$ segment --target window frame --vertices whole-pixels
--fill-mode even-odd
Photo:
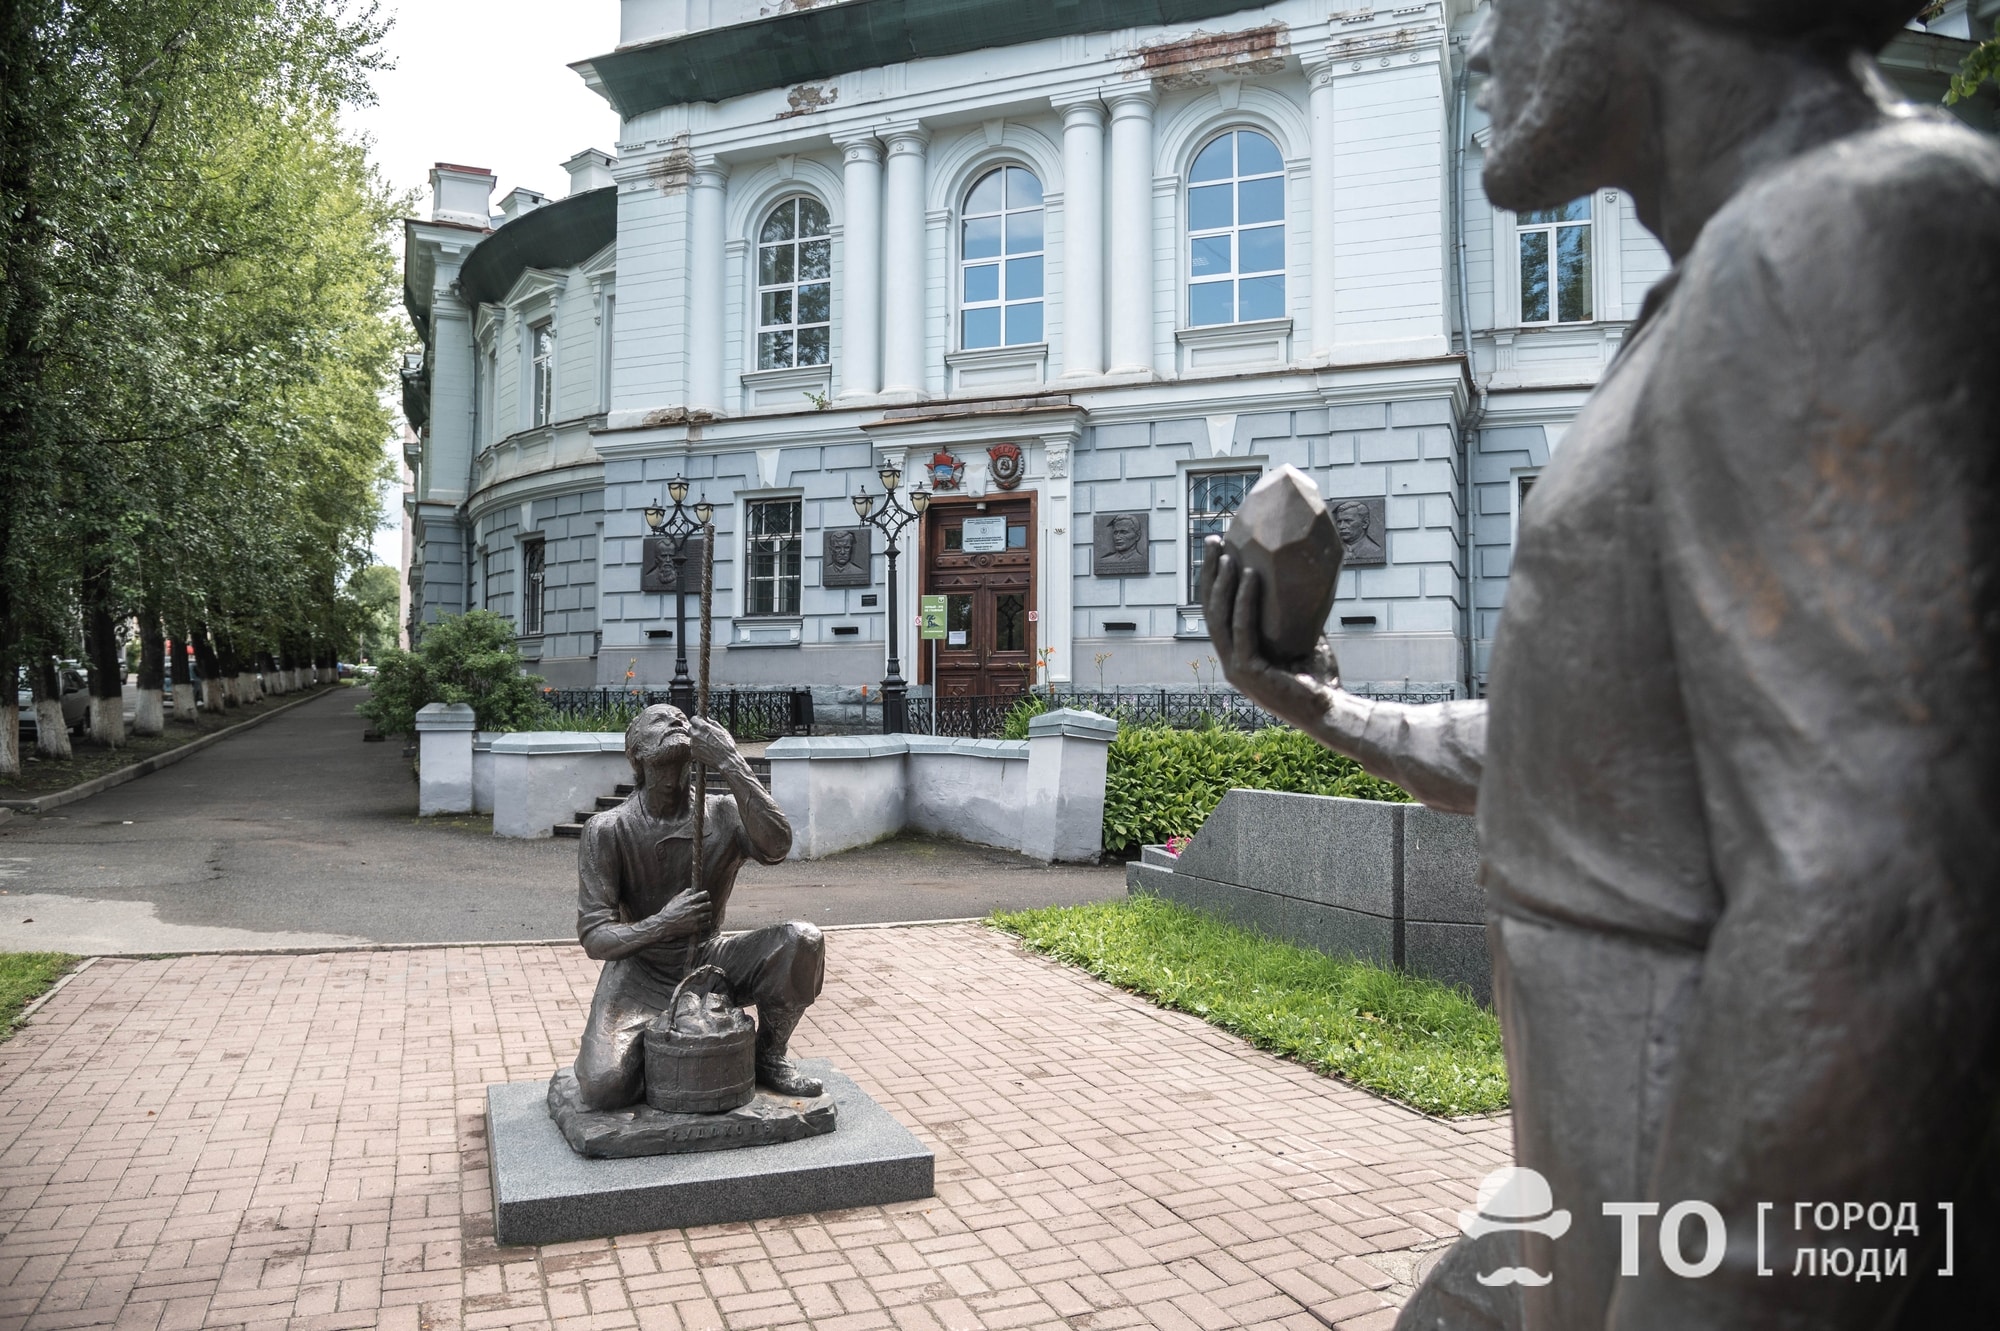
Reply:
[[[1513,214],[1511,254],[1515,327],[1532,329],[1582,326],[1600,322],[1601,295],[1598,290],[1599,256],[1599,201],[1595,190],[1557,208],[1539,212],[1559,212],[1579,202],[1585,205],[1588,214],[1579,220],[1523,221],[1520,213]],[[1560,256],[1560,233],[1565,230],[1584,232],[1586,274],[1581,285],[1589,306],[1580,318],[1561,318],[1561,286],[1557,272]],[[1541,237],[1546,247],[1548,318],[1529,319],[1527,309],[1528,289],[1524,271],[1525,247],[1531,237]]]
[[[800,191],[788,194],[762,209],[755,217],[756,232],[750,237],[751,323],[750,362],[755,373],[829,369],[833,362],[832,323],[834,288],[832,213],[825,200],[810,192]],[[800,287],[825,286],[827,294],[826,319],[800,322]],[[792,254],[791,279],[783,282],[764,282],[764,251],[790,248]],[[808,280],[801,279],[801,251],[809,241],[824,241],[826,248],[825,276]],[[763,345],[766,334],[788,332],[792,335],[789,363],[765,365]],[[766,295],[790,292],[791,322],[766,324],[763,316]],[[799,358],[801,333],[825,330],[825,359],[803,364]],[[788,208],[793,210],[793,227],[790,239],[766,241],[763,234],[779,211]],[[802,207],[806,203],[818,208],[826,230],[808,236],[802,230]]]
[[[1188,468],[1184,473],[1181,494],[1181,525],[1184,544],[1181,573],[1187,598],[1183,604],[1193,606],[1201,604],[1198,595],[1204,536],[1221,532],[1196,532],[1196,522],[1222,520],[1222,530],[1226,530],[1228,518],[1232,517],[1250,490],[1264,474],[1263,466],[1238,466]],[[1239,476],[1245,478],[1242,495],[1237,496],[1234,507],[1225,510],[1196,510],[1194,488],[1200,483],[1224,476]]]
[[[1005,353],[1048,344],[1048,227],[1047,186],[1039,170],[1023,161],[1009,159],[984,163],[959,194],[954,215],[952,286],[953,345],[960,353]],[[965,241],[967,225],[972,221],[996,216],[1000,223],[1000,249],[995,255],[967,258]],[[1041,215],[1040,247],[1031,251],[1014,252],[1007,249],[1007,219],[1032,213]],[[999,311],[999,342],[973,346],[966,338],[966,317],[969,312],[989,309]],[[1013,261],[1038,260],[1040,276],[1037,295],[1009,299],[1008,271]],[[1009,312],[1030,306],[1040,307],[1036,338],[1018,341],[1008,340]],[[996,269],[996,299],[974,301],[967,298],[967,270],[986,267]],[[1014,207],[1008,200],[1009,172],[1020,171],[1035,183],[1039,200],[1032,206]],[[972,195],[994,175],[1001,175],[1001,195],[999,211],[969,212]]]
[[[540,637],[545,633],[546,539],[540,536],[531,536],[520,539],[520,566],[517,579],[519,600],[517,620],[519,637]]]
[[[1290,172],[1277,134],[1255,123],[1236,123],[1217,128],[1202,137],[1181,174],[1178,228],[1181,236],[1178,283],[1183,304],[1183,331],[1223,329],[1290,317],[1292,294],[1291,286],[1292,230],[1290,208]],[[1231,143],[1231,175],[1197,181],[1193,177],[1197,163],[1218,142],[1245,133],[1254,134],[1268,143],[1277,157],[1277,169],[1243,174],[1240,145]],[[1248,181],[1276,180],[1279,196],[1279,214],[1276,221],[1262,220],[1246,224],[1241,219],[1241,186]],[[1247,231],[1263,231],[1275,227],[1279,232],[1281,251],[1278,266],[1246,273],[1242,269],[1242,234]],[[1231,191],[1231,223],[1222,227],[1196,227],[1194,223],[1195,190],[1227,184]],[[1280,296],[1277,312],[1243,318],[1241,284],[1248,279],[1277,278]],[[1229,238],[1230,267],[1226,277],[1211,276],[1197,280],[1194,270],[1197,243],[1224,236]],[[1224,286],[1230,287],[1230,319],[1198,323],[1196,309],[1196,288]]]
[[[746,497],[743,501],[743,567],[742,612],[743,618],[774,619],[798,618],[803,612],[803,496],[797,495]],[[777,534],[758,531],[761,513],[782,505],[790,509],[791,531]],[[772,568],[766,575],[758,572],[758,542],[771,542]],[[769,608],[757,609],[759,587],[769,587]],[[789,606],[784,595],[789,590]],[[788,550],[791,558],[783,559]]]
[[[558,343],[555,321],[552,315],[528,325],[529,413],[529,428],[539,428],[553,424],[555,409],[555,371]],[[543,338],[548,340],[544,349]]]

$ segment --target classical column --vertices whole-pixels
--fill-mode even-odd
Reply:
[[[1331,359],[1335,345],[1336,268],[1334,253],[1336,190],[1335,152],[1336,148],[1334,67],[1331,63],[1320,63],[1309,68],[1310,166],[1311,223],[1310,228],[1310,295],[1312,359]]]
[[[1095,377],[1104,371],[1104,108],[1094,95],[1086,100],[1058,104],[1064,115],[1063,257],[1064,263],[1063,308],[1063,372],[1066,377]]]
[[[689,323],[689,408],[719,413],[723,408],[724,286],[724,212],[727,171],[721,165],[710,163],[698,166],[692,175],[690,196],[688,313]]]
[[[884,236],[883,393],[921,397],[926,391],[924,356],[926,286],[924,198],[927,132],[916,124],[904,124],[883,131],[888,151],[883,228]]]
[[[1113,374],[1153,372],[1154,259],[1153,210],[1153,116],[1155,100],[1149,87],[1116,90],[1108,94],[1111,113],[1111,183],[1109,248],[1111,260],[1110,370]]]
[[[841,140],[844,158],[843,200],[845,217],[842,247],[842,302],[839,351],[840,397],[873,397],[881,391],[882,166],[880,144],[871,136]]]

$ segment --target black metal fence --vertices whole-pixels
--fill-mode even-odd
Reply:
[[[1114,692],[1058,691],[1052,696],[1041,690],[1034,696],[1049,709],[1070,708],[1094,712],[1131,725],[1163,725],[1184,730],[1212,725],[1248,731],[1287,724],[1239,693],[1218,691],[1124,690]],[[1002,736],[1008,716],[1027,699],[1027,694],[932,698],[913,696],[908,701],[910,731],[955,738],[993,738]],[[1413,691],[1405,692],[1363,692],[1360,696],[1399,703],[1426,704],[1450,701],[1455,695],[1448,691]]]
[[[753,740],[792,735],[812,735],[814,728],[813,698],[809,689],[752,690],[729,687],[710,691],[710,717],[725,726],[737,740]],[[559,713],[599,716],[634,713],[646,706],[674,701],[669,690],[593,688],[589,689],[544,689],[542,700]]]

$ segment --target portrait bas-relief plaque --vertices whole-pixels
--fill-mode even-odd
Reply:
[[[822,536],[822,587],[827,588],[858,588],[871,586],[872,528],[864,526],[827,529]]]
[[[1343,567],[1386,565],[1386,496],[1344,499],[1330,502],[1328,507],[1344,550]]]
[[[644,593],[671,594],[677,590],[674,551],[671,540],[657,535],[649,535],[644,542],[640,591]],[[702,539],[698,534],[688,537],[685,547],[685,568],[689,576],[688,591],[690,595],[700,596],[699,572],[702,562]]]
[[[1150,573],[1149,552],[1149,513],[1145,511],[1097,514],[1094,518],[1093,575],[1099,578],[1145,576]]]

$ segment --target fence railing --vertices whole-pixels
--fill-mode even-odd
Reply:
[[[753,690],[729,687],[710,691],[710,718],[724,725],[737,740],[751,740],[790,735],[812,735],[815,726],[812,693],[806,689]],[[673,702],[671,691],[658,689],[543,689],[541,699],[559,712],[599,715],[634,712],[652,704]]]
[[[1045,690],[1035,695],[1050,708],[1063,707],[1092,711],[1130,725],[1158,725],[1186,729],[1213,724],[1246,731],[1287,724],[1239,693],[1217,691],[1130,690],[1091,692],[1058,689],[1052,699]],[[1027,694],[910,698],[908,702],[910,731],[957,738],[993,738],[1002,735],[1008,716],[1022,704]],[[1451,701],[1455,694],[1441,691],[1363,692],[1360,696],[1397,703],[1426,704]]]

